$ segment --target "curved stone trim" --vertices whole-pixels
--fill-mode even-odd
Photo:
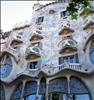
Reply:
[[[42,70],[36,69],[38,70],[29,70],[31,71],[27,70],[25,71],[27,72],[23,72],[15,76],[14,79],[10,79],[7,83],[7,80],[0,80],[3,82],[8,84],[11,83],[20,77],[23,76],[31,77],[36,78],[40,76],[42,74],[48,77],[49,76],[53,76],[58,74],[64,71],[68,71],[69,70],[80,73],[87,74],[87,75],[90,74],[94,73],[94,70],[87,70],[83,69],[80,65],[74,66],[76,65],[72,65],[69,67],[65,66],[67,65],[62,66],[64,65],[60,65],[59,67],[52,67],[48,69],[47,70],[46,72]]]
[[[4,50],[1,54],[1,58],[6,54],[11,55],[14,59],[17,64],[18,62],[18,57],[16,57],[15,53],[12,53],[6,50],[5,52]]]

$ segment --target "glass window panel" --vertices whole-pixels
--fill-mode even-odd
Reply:
[[[63,62],[63,57],[59,57],[59,64],[62,64]]]
[[[84,94],[82,95],[76,95],[75,97],[76,99],[74,100],[90,100],[89,97],[89,95],[88,94]]]
[[[75,62],[75,60],[74,56],[70,56],[70,61],[68,62],[73,63]]]
[[[78,63],[79,62],[78,59],[78,55],[76,54],[77,55],[66,56],[68,57],[63,57],[63,62],[66,63]]]
[[[79,63],[78,55],[76,53],[75,58],[75,62],[78,63]]]
[[[27,96],[21,100],[35,100],[36,99],[36,95],[30,95],[28,96]],[[38,95],[38,100],[44,100],[43,97],[43,95]]]
[[[69,62],[68,57],[64,57],[63,59],[64,63],[68,63]]]
[[[29,98],[25,100],[35,100],[36,96],[37,95],[31,95],[26,98]]]

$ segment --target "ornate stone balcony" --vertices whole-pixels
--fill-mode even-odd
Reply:
[[[36,31],[32,36],[30,39],[32,45],[33,44],[39,42],[40,42],[41,39],[43,39],[43,37],[40,31]]]
[[[77,44],[76,41],[70,38],[64,38],[59,45],[61,49],[60,48],[60,53],[61,53],[67,48],[72,48],[74,52],[76,50],[77,50],[76,46],[77,48]]]
[[[23,43],[22,38],[22,36],[18,35],[13,35],[12,38],[11,44],[10,45],[14,47],[15,46],[19,44]]]
[[[94,16],[90,16],[86,17],[86,19],[84,20],[83,29],[85,30],[89,28],[90,28],[94,29],[94,17],[93,19]]]
[[[57,73],[65,69],[69,69],[80,72],[84,72],[83,71],[81,64],[77,63],[66,63],[59,65],[55,67],[53,66],[47,66],[41,70],[46,71],[44,72],[50,75],[56,74]]]
[[[27,48],[26,53],[26,59],[34,59],[41,56],[41,51],[39,47],[35,46]]]
[[[69,21],[67,20],[63,21],[65,20],[60,20],[60,23],[58,31],[59,31],[59,35],[62,35],[64,37],[72,35],[70,34],[74,32],[74,30],[72,26],[72,23]]]

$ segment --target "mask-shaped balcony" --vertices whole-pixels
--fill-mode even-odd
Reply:
[[[93,19],[94,16],[90,16],[86,18],[83,25],[83,29],[85,30],[90,29],[94,29],[94,17]]]
[[[76,45],[77,44],[75,40],[69,38],[65,38],[67,39],[62,40],[60,44],[59,45],[61,49],[60,50],[61,55],[64,51],[65,52],[66,49],[69,49],[71,49],[72,47],[72,52],[73,51],[77,50]],[[67,51],[69,50],[67,50],[66,53],[68,53],[70,51],[71,51],[71,50]]]
[[[32,60],[40,57],[41,55],[41,51],[39,47],[33,47],[35,46],[27,48],[26,53],[26,59],[31,59]]]
[[[21,36],[17,35],[15,37],[15,34],[12,38],[12,41],[10,45],[13,47],[14,47],[18,45],[23,43],[22,38]]]
[[[43,38],[42,34],[38,33],[34,33],[32,37],[30,38],[31,44],[33,44],[39,42],[40,42],[41,38],[42,40]]]
[[[63,37],[70,36],[72,32],[73,34],[74,30],[72,28],[64,26],[63,28],[59,33],[59,35],[62,35]]]

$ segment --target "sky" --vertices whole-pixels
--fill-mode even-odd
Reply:
[[[36,1],[1,1],[1,28],[3,32],[9,31],[13,29],[12,28],[16,25],[14,24],[26,21],[30,21],[31,20],[32,12],[32,8],[35,2],[36,3],[38,2]],[[40,4],[44,4],[52,2],[53,1],[39,1]]]

